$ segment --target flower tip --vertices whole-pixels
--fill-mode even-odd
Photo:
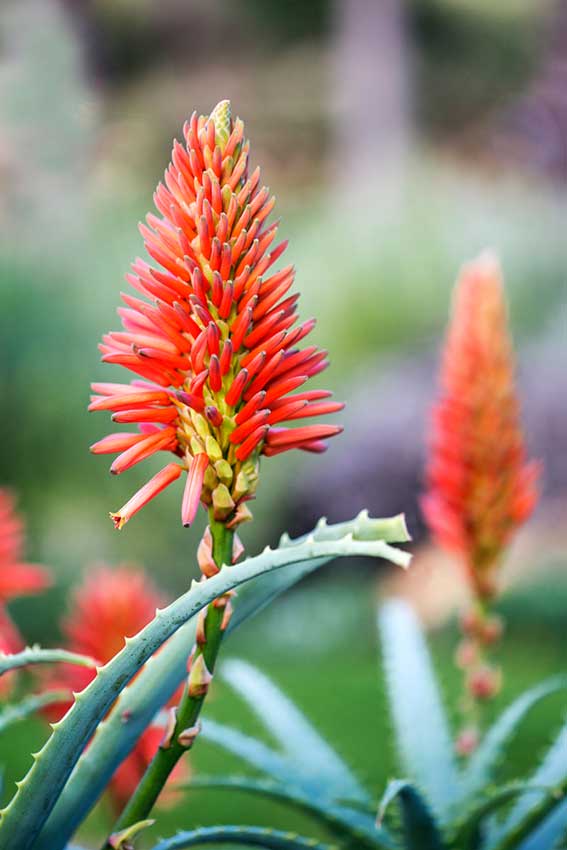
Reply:
[[[502,278],[501,263],[498,255],[494,249],[485,249],[475,258],[469,261],[463,265],[461,272],[463,276],[483,280],[490,280],[496,282],[501,282]]]
[[[231,103],[229,99],[223,99],[218,102],[214,108],[211,113],[210,118],[214,120],[220,118],[226,118],[226,116],[231,117]]]
[[[230,100],[226,99],[220,101],[213,110],[210,115],[210,120],[214,122],[216,136],[222,151],[226,145],[232,129],[232,121]]]
[[[127,517],[120,513],[121,512],[116,513],[110,512],[109,515],[114,524],[115,530],[121,530],[127,521]]]

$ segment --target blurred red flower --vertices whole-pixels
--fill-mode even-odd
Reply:
[[[256,492],[259,454],[273,455],[295,448],[311,452],[324,452],[327,439],[342,430],[337,426],[318,424],[290,428],[282,424],[339,411],[343,405],[329,400],[330,392],[318,390],[293,392],[328,366],[326,352],[311,346],[302,349],[297,346],[315,327],[313,318],[298,325],[297,294],[289,294],[295,278],[292,265],[266,276],[286,248],[285,242],[273,247],[279,224],[266,224],[276,201],[260,183],[259,168],[249,175],[249,147],[242,121],[232,119],[229,101],[222,101],[209,117],[193,115],[183,128],[184,144],[174,141],[171,162],[153,198],[161,217],[150,214],[141,229],[147,251],[160,268],[137,259],[127,280],[144,298],[122,295],[125,306],[119,309],[124,331],[106,335],[101,346],[103,361],[124,366],[144,379],[125,384],[94,383],[91,410],[114,410],[113,421],[138,425],[138,432],[112,434],[91,447],[94,453],[119,453],[110,470],[118,474],[159,451],[172,452],[182,463],[169,463],[112,516],[117,528],[186,470],[187,474],[181,519],[186,526],[193,521],[200,501],[214,508],[216,519],[225,520]]]
[[[165,605],[165,599],[140,569],[124,565],[114,569],[102,565],[89,570],[86,579],[73,595],[70,614],[62,623],[67,649],[94,657],[102,665],[111,660],[123,647],[125,637],[135,636],[155,615],[156,608]],[[143,733],[132,752],[116,771],[109,786],[109,793],[116,808],[122,808],[131,795],[157,749],[164,730],[153,725]],[[96,675],[92,669],[62,664],[52,679],[52,684],[76,693],[82,691]],[[57,720],[70,708],[70,701],[46,712],[50,718]]]
[[[11,599],[21,596],[40,592],[51,583],[46,567],[26,563],[23,559],[25,538],[23,521],[16,512],[12,495],[4,489],[0,489],[0,652],[13,653],[23,649],[24,642],[16,626],[9,616],[6,605]],[[6,695],[14,678],[9,675],[0,679],[0,694]]]
[[[537,501],[538,463],[527,462],[523,436],[519,420],[519,406],[514,383],[514,361],[501,274],[497,260],[489,254],[484,254],[463,268],[455,289],[452,315],[446,341],[441,372],[441,397],[434,411],[427,479],[427,491],[422,500],[423,513],[433,534],[441,545],[460,554],[465,561],[474,590],[482,598],[490,597],[495,591],[495,571],[501,554],[512,533],[529,517]]]

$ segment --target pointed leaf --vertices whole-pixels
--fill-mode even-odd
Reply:
[[[503,829],[497,831],[495,840],[489,846],[495,850],[516,850],[528,838],[533,836],[541,826],[547,823],[550,816],[555,811],[559,801],[563,801],[567,793],[567,780],[561,784],[544,792],[539,791],[539,798],[530,808],[526,806],[525,813],[522,818],[509,824],[506,822]],[[552,850],[544,844],[540,850]]]
[[[251,665],[241,660],[231,660],[224,663],[221,669],[222,676],[247,702],[259,718],[280,744],[285,752],[296,764],[296,769],[333,793],[365,801],[370,798],[347,766],[290,699],[265,675]],[[309,753],[309,758],[305,759],[305,753]]]
[[[44,693],[27,697],[17,703],[5,705],[0,711],[0,734],[2,733],[13,724],[25,718],[46,706],[65,701],[69,699],[71,695],[68,691],[56,690],[58,691],[48,691]]]
[[[87,656],[77,654],[61,649],[44,649],[37,646],[26,647],[23,651],[13,654],[8,654],[0,653],[0,676],[14,669],[34,664],[63,662],[86,667],[94,668],[97,664],[97,661]]]
[[[549,848],[549,850],[555,850],[558,846],[558,842],[567,835],[567,799],[555,805],[551,812],[528,836],[518,847],[517,850],[542,850],[542,848]]]
[[[370,846],[389,847],[393,846],[387,835],[380,837],[373,828],[373,821],[365,812],[364,830],[359,830],[360,822],[353,816],[354,812],[348,812],[345,819],[346,807],[332,805],[327,799],[287,784],[269,779],[260,779],[248,776],[195,776],[189,781],[178,786],[183,788],[239,791],[255,794],[278,801],[310,815],[339,836],[349,836],[351,841],[356,839],[368,847],[369,834],[371,838]]]
[[[442,823],[447,823],[450,818],[459,787],[459,777],[454,758],[452,740],[428,651],[415,615],[407,604],[398,599],[384,604],[378,619],[391,714],[399,749],[402,767],[423,791]]]
[[[286,757],[277,752],[262,742],[238,730],[207,718],[202,724],[201,738],[212,742],[245,761],[254,768],[268,774],[279,782],[285,783],[296,784],[304,790],[311,791],[315,788],[314,784],[300,780],[296,783],[296,769],[294,764]]]
[[[387,787],[380,803],[377,822],[380,827],[388,807],[395,799],[399,800],[402,818],[402,825],[404,840],[404,847],[408,850],[444,850],[444,846],[440,831],[434,817],[425,800],[412,784],[405,780],[391,780]]]
[[[509,741],[528,712],[544,698],[555,691],[567,686],[567,677],[559,676],[548,680],[530,689],[519,696],[500,716],[486,734],[475,753],[471,757],[463,772],[462,785],[464,797],[476,795],[492,778],[492,773],[498,761],[502,756],[504,747]]]
[[[528,786],[556,788],[556,798],[550,797],[549,792],[533,790],[528,791],[521,796],[513,808],[502,827],[498,832],[498,836],[503,836],[500,841],[496,841],[496,846],[503,847],[514,846],[510,842],[527,836],[529,832],[544,820],[567,790],[567,721],[555,741],[548,750],[541,764],[528,780]]]
[[[476,850],[482,844],[482,827],[487,818],[494,814],[513,799],[526,792],[535,790],[549,793],[549,789],[535,788],[525,783],[510,783],[509,785],[499,788],[484,799],[478,800],[471,809],[460,819],[455,828],[452,844],[460,850]]]
[[[85,690],[78,695],[73,706],[60,723],[55,725],[53,733],[40,753],[36,755],[33,765],[8,806],[3,810],[0,825],[0,847],[4,850],[28,850],[46,821],[83,749],[99,723],[119,694],[149,658],[182,626],[215,598],[257,577],[278,569],[307,561],[349,555],[366,555],[386,558],[405,566],[409,563],[409,555],[380,540],[355,540],[351,533],[339,540],[318,540],[313,533],[302,542],[272,550],[268,548],[261,554],[222,570],[205,582],[193,583],[191,589],[162,611],[135,637],[127,640],[125,647],[104,667],[98,670],[97,676]],[[70,836],[62,834],[60,839],[63,843]]]
[[[203,721],[202,737],[221,746],[232,754],[241,758],[254,768],[264,772],[281,784],[293,789],[295,794],[324,803],[330,816],[352,832],[357,833],[359,837],[376,842],[379,838],[372,818],[346,806],[337,804],[326,793],[317,780],[309,780],[301,776],[297,763],[271,749],[263,743],[237,730],[211,720]],[[380,844],[387,843],[388,837],[385,832]]]
[[[203,827],[192,831],[180,832],[176,835],[160,841],[152,850],[181,850],[185,848],[209,844],[233,844],[244,845],[248,847],[260,847],[266,850],[338,850],[335,846],[320,842],[314,839],[305,838],[295,833],[278,831],[265,828],[241,826],[220,826],[216,827]]]

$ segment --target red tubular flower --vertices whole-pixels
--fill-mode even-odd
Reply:
[[[48,572],[44,567],[23,562],[24,536],[23,520],[15,513],[13,497],[5,490],[0,489],[0,652],[14,652],[23,648],[23,643],[16,627],[11,621],[4,605],[13,598],[24,595],[34,594],[46,588],[50,583]]]
[[[495,591],[495,570],[503,550],[513,532],[529,517],[537,500],[538,465],[527,461],[519,417],[519,406],[514,384],[514,366],[512,346],[507,326],[507,313],[500,270],[496,258],[484,253],[480,258],[463,268],[455,290],[452,317],[447,336],[441,374],[442,396],[434,412],[430,456],[427,473],[427,491],[422,502],[423,511],[430,529],[441,545],[460,554],[465,561],[473,588],[480,598],[489,598]]]
[[[136,423],[140,431],[108,436],[90,448],[95,453],[120,453],[110,470],[118,474],[160,450],[175,454],[181,463],[167,465],[121,510],[111,515],[118,528],[185,469],[188,474],[181,519],[186,526],[193,521],[200,501],[215,508],[216,518],[227,519],[245,499],[253,498],[257,483],[259,457],[295,448],[307,451],[323,451],[328,438],[342,429],[327,425],[292,428],[274,424],[337,412],[343,404],[317,400],[328,395],[288,395],[327,366],[326,353],[313,346],[303,349],[298,346],[314,327],[313,319],[297,325],[296,295],[288,295],[295,277],[292,265],[274,272],[272,268],[286,248],[286,242],[276,245],[277,223],[267,224],[275,201],[261,184],[258,168],[249,174],[249,143],[245,140],[242,120],[232,120],[229,101],[222,101],[209,117],[193,115],[183,128],[184,144],[175,141],[164,184],[159,185],[153,198],[161,217],[151,214],[140,228],[147,249],[157,268],[137,259],[127,280],[143,298],[123,294],[124,307],[119,309],[124,331],[106,335],[101,346],[103,361],[123,365],[140,377],[129,384],[94,384],[91,410],[112,410],[114,422]]]
[[[70,615],[61,626],[66,639],[66,649],[96,658],[100,664],[108,663],[123,647],[125,638],[137,634],[155,615],[156,609],[165,603],[162,596],[141,570],[123,565],[115,569],[100,566],[90,571],[85,581],[75,592]],[[148,728],[139,739],[133,751],[117,770],[112,779],[109,788],[112,799],[117,808],[121,808],[131,795],[156,751],[164,731],[154,726]],[[63,664],[55,674],[53,684],[76,693],[82,691],[96,675],[92,669]],[[58,719],[71,707],[69,703],[57,706],[46,713],[53,719]]]

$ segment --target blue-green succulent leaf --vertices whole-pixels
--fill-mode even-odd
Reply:
[[[559,842],[567,836],[567,799],[555,805],[551,812],[528,836],[517,848],[517,850],[542,850],[542,848],[549,848],[549,850],[556,850],[559,846]]]
[[[359,836],[376,842],[380,839],[375,828],[373,818],[343,804],[336,803],[328,794],[328,790],[315,779],[303,777],[296,762],[273,750],[262,742],[235,729],[211,720],[205,720],[201,734],[204,738],[221,746],[233,755],[241,758],[254,768],[268,774],[280,784],[293,789],[296,794],[318,801],[331,812],[335,822],[340,821],[344,827],[359,834]],[[384,832],[380,844],[388,843],[388,836]]]
[[[0,676],[12,670],[33,664],[52,663],[62,662],[85,667],[95,668],[97,664],[96,660],[86,656],[74,653],[61,649],[45,649],[38,646],[32,646],[14,654],[8,654],[0,653]]]
[[[41,694],[28,696],[19,702],[5,705],[0,711],[0,735],[13,724],[50,705],[67,701],[72,697],[69,691],[54,690],[52,691],[47,691]]]
[[[429,653],[416,617],[410,606],[400,600],[392,600],[384,604],[378,618],[387,688],[402,768],[422,791],[442,823],[450,821],[458,795],[460,778],[456,766],[449,726],[437,685]]]
[[[368,847],[370,837],[370,846],[392,847],[393,843],[387,834],[380,836],[374,827],[373,820],[366,812],[363,821],[356,817],[358,812],[350,810],[347,805],[335,804],[315,792],[308,792],[300,788],[271,779],[258,778],[249,776],[202,776],[197,775],[187,782],[176,787],[191,789],[200,789],[240,791],[258,795],[278,801],[303,812],[313,817],[339,836],[350,836],[351,843],[354,839]]]
[[[528,785],[535,789],[544,787],[559,789],[567,783],[567,722],[566,722],[538,768],[527,781]],[[535,817],[540,821],[544,817],[536,814],[540,808],[548,813],[554,805],[553,800],[549,800],[545,791],[539,790],[528,790],[520,797],[507,818],[502,828],[502,834],[507,835],[513,832],[528,820]]]
[[[395,799],[399,801],[402,821],[403,843],[405,850],[444,850],[445,846],[442,838],[440,829],[430,808],[425,799],[418,791],[412,783],[405,780],[392,780],[388,784],[379,806],[378,815],[378,824],[381,824],[388,808]]]
[[[499,788],[492,788],[485,792],[485,796],[476,799],[472,806],[463,816],[459,818],[455,826],[451,828],[452,840],[451,845],[460,850],[479,850],[485,837],[484,830],[489,820],[501,807],[506,805],[512,800],[529,791],[542,791],[549,794],[551,789],[545,788],[534,788],[523,781],[509,784]]]
[[[151,849],[154,850],[175,850],[209,844],[223,845],[232,844],[243,845],[249,847],[260,847],[266,850],[337,850],[336,846],[325,843],[309,838],[305,838],[295,833],[256,827],[238,826],[205,827],[185,832],[180,832],[176,835],[162,840]]]
[[[242,759],[254,768],[267,774],[280,782],[296,785],[307,792],[316,789],[316,785],[297,778],[295,765],[290,759],[274,750],[259,740],[238,730],[210,719],[203,720],[200,737],[218,745],[232,754]]]
[[[221,675],[247,702],[262,722],[280,744],[285,754],[295,762],[296,770],[309,779],[315,780],[319,785],[335,795],[368,801],[369,797],[349,768],[330,745],[322,737],[298,708],[268,677],[253,666],[241,660],[229,660],[221,666]],[[305,753],[309,753],[309,758],[305,759]]]
[[[547,696],[556,691],[567,686],[567,678],[563,676],[556,676],[530,689],[519,696],[500,716],[488,731],[476,751],[472,755],[463,772],[462,781],[462,791],[464,797],[474,797],[488,782],[492,781],[494,769],[503,755],[504,748],[516,731],[519,725],[531,709]]]
[[[182,626],[215,598],[253,579],[284,567],[320,559],[328,559],[345,555],[366,555],[386,558],[403,566],[409,565],[409,555],[381,540],[355,540],[352,532],[338,540],[318,539],[314,532],[302,542],[282,546],[275,550],[267,548],[259,555],[222,570],[205,582],[193,583],[191,589],[166,608],[157,612],[156,617],[136,636],[127,640],[124,648],[104,667],[98,669],[96,677],[86,689],[78,695],[72,708],[54,728],[53,733],[41,751],[34,756],[34,763],[9,804],[3,811],[0,823],[0,850],[29,850],[53,808],[83,749],[103,717],[127,684],[153,654]],[[61,836],[62,847],[69,836]],[[365,527],[372,524],[372,520],[367,520]]]

